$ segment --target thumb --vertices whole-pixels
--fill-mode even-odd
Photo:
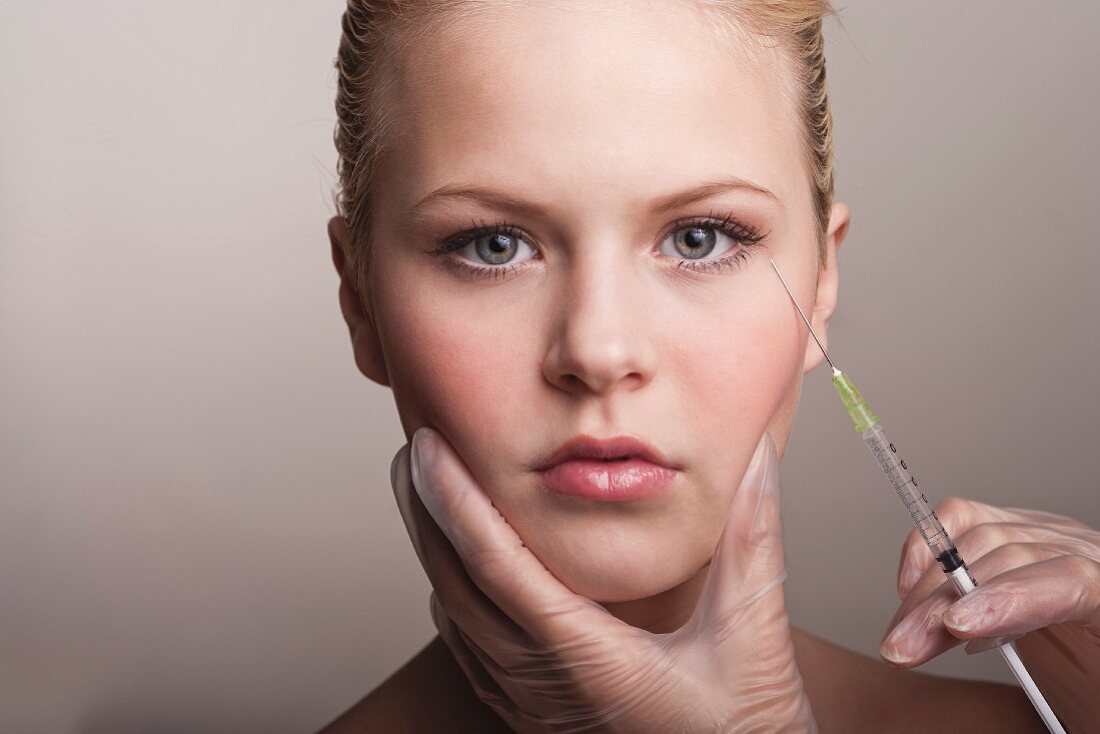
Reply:
[[[499,511],[443,436],[427,427],[420,427],[412,438],[411,472],[414,488],[435,522],[451,542],[470,578],[495,605],[539,642],[555,646],[574,636],[577,630],[590,630],[597,636],[608,637],[625,625],[597,603],[571,591],[538,560]]]
[[[717,545],[696,610],[696,615],[703,615],[698,623],[720,625],[728,621],[738,609],[754,602],[785,579],[780,516],[778,459],[775,445],[769,434],[765,431],[730,506],[725,527]]]

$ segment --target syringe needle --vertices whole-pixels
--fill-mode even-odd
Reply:
[[[833,383],[852,420],[897,493],[932,553],[952,582],[961,597],[977,588],[977,583],[922,492],[918,489],[917,482],[894,444],[887,439],[879,421],[851,380],[836,367],[821,343],[773,259],[771,263],[796,308],[833,370]],[[1007,643],[998,647],[1002,655],[1051,734],[1065,734],[1065,730],[1034,682],[1012,644]]]
[[[770,258],[770,262],[780,279],[803,320],[806,324],[811,334],[821,350],[836,375],[839,371],[835,366],[824,347],[821,343],[797,301],[778,268],[774,260]]]

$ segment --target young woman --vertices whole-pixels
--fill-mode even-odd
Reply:
[[[729,731],[916,732],[940,725],[947,709],[956,731],[1041,732],[1044,728],[1019,688],[904,671],[967,639],[982,645],[1017,634],[1020,654],[1071,733],[1100,728],[1095,694],[1100,667],[1100,533],[1072,519],[954,499],[939,510],[983,589],[960,604],[912,537],[898,578],[903,601],[880,662],[790,627],[785,610],[777,466],[789,439],[803,376],[823,361],[769,263],[774,259],[823,340],[838,299],[837,252],[849,227],[849,208],[833,199],[831,131],[821,27],[827,0],[716,0],[529,2],[502,0],[350,1],[339,53],[340,214],[328,224],[342,307],[362,374],[392,389],[409,445],[396,456],[391,479],[407,528],[433,585],[432,614],[441,636],[325,731]]]

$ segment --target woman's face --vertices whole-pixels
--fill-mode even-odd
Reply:
[[[770,431],[781,453],[787,444],[803,373],[822,360],[768,260],[773,257],[821,335],[835,299],[835,251],[848,217],[843,205],[834,206],[828,269],[818,269],[809,175],[798,144],[796,118],[780,91],[779,71],[767,53],[718,39],[690,4],[569,3],[569,10],[534,3],[488,11],[440,31],[402,62],[396,133],[377,180],[369,299],[373,313],[370,338],[356,339],[359,362],[374,380],[392,387],[406,435],[427,424],[445,435],[509,523],[546,567],[577,593],[605,603],[650,598],[700,576],[716,547],[729,505],[763,431]],[[578,433],[602,438],[627,433],[652,444],[680,468],[668,492],[639,501],[607,502],[562,496],[543,487],[532,465]],[[442,241],[480,225],[506,225],[503,236],[473,236],[461,250],[433,256]],[[697,201],[686,195],[704,184],[734,179],[753,184],[709,189]],[[731,234],[698,219],[729,217],[742,229]],[[442,189],[475,188],[494,195],[431,194]],[[755,245],[737,241],[747,230],[764,236]]]

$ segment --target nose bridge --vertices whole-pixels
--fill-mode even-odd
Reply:
[[[547,379],[557,386],[572,390],[582,388],[601,394],[612,390],[625,380],[638,385],[650,380],[655,358],[650,333],[645,327],[647,317],[644,299],[643,275],[636,267],[635,248],[619,243],[603,243],[599,246],[581,243],[564,272],[557,328],[547,354],[546,365]]]

